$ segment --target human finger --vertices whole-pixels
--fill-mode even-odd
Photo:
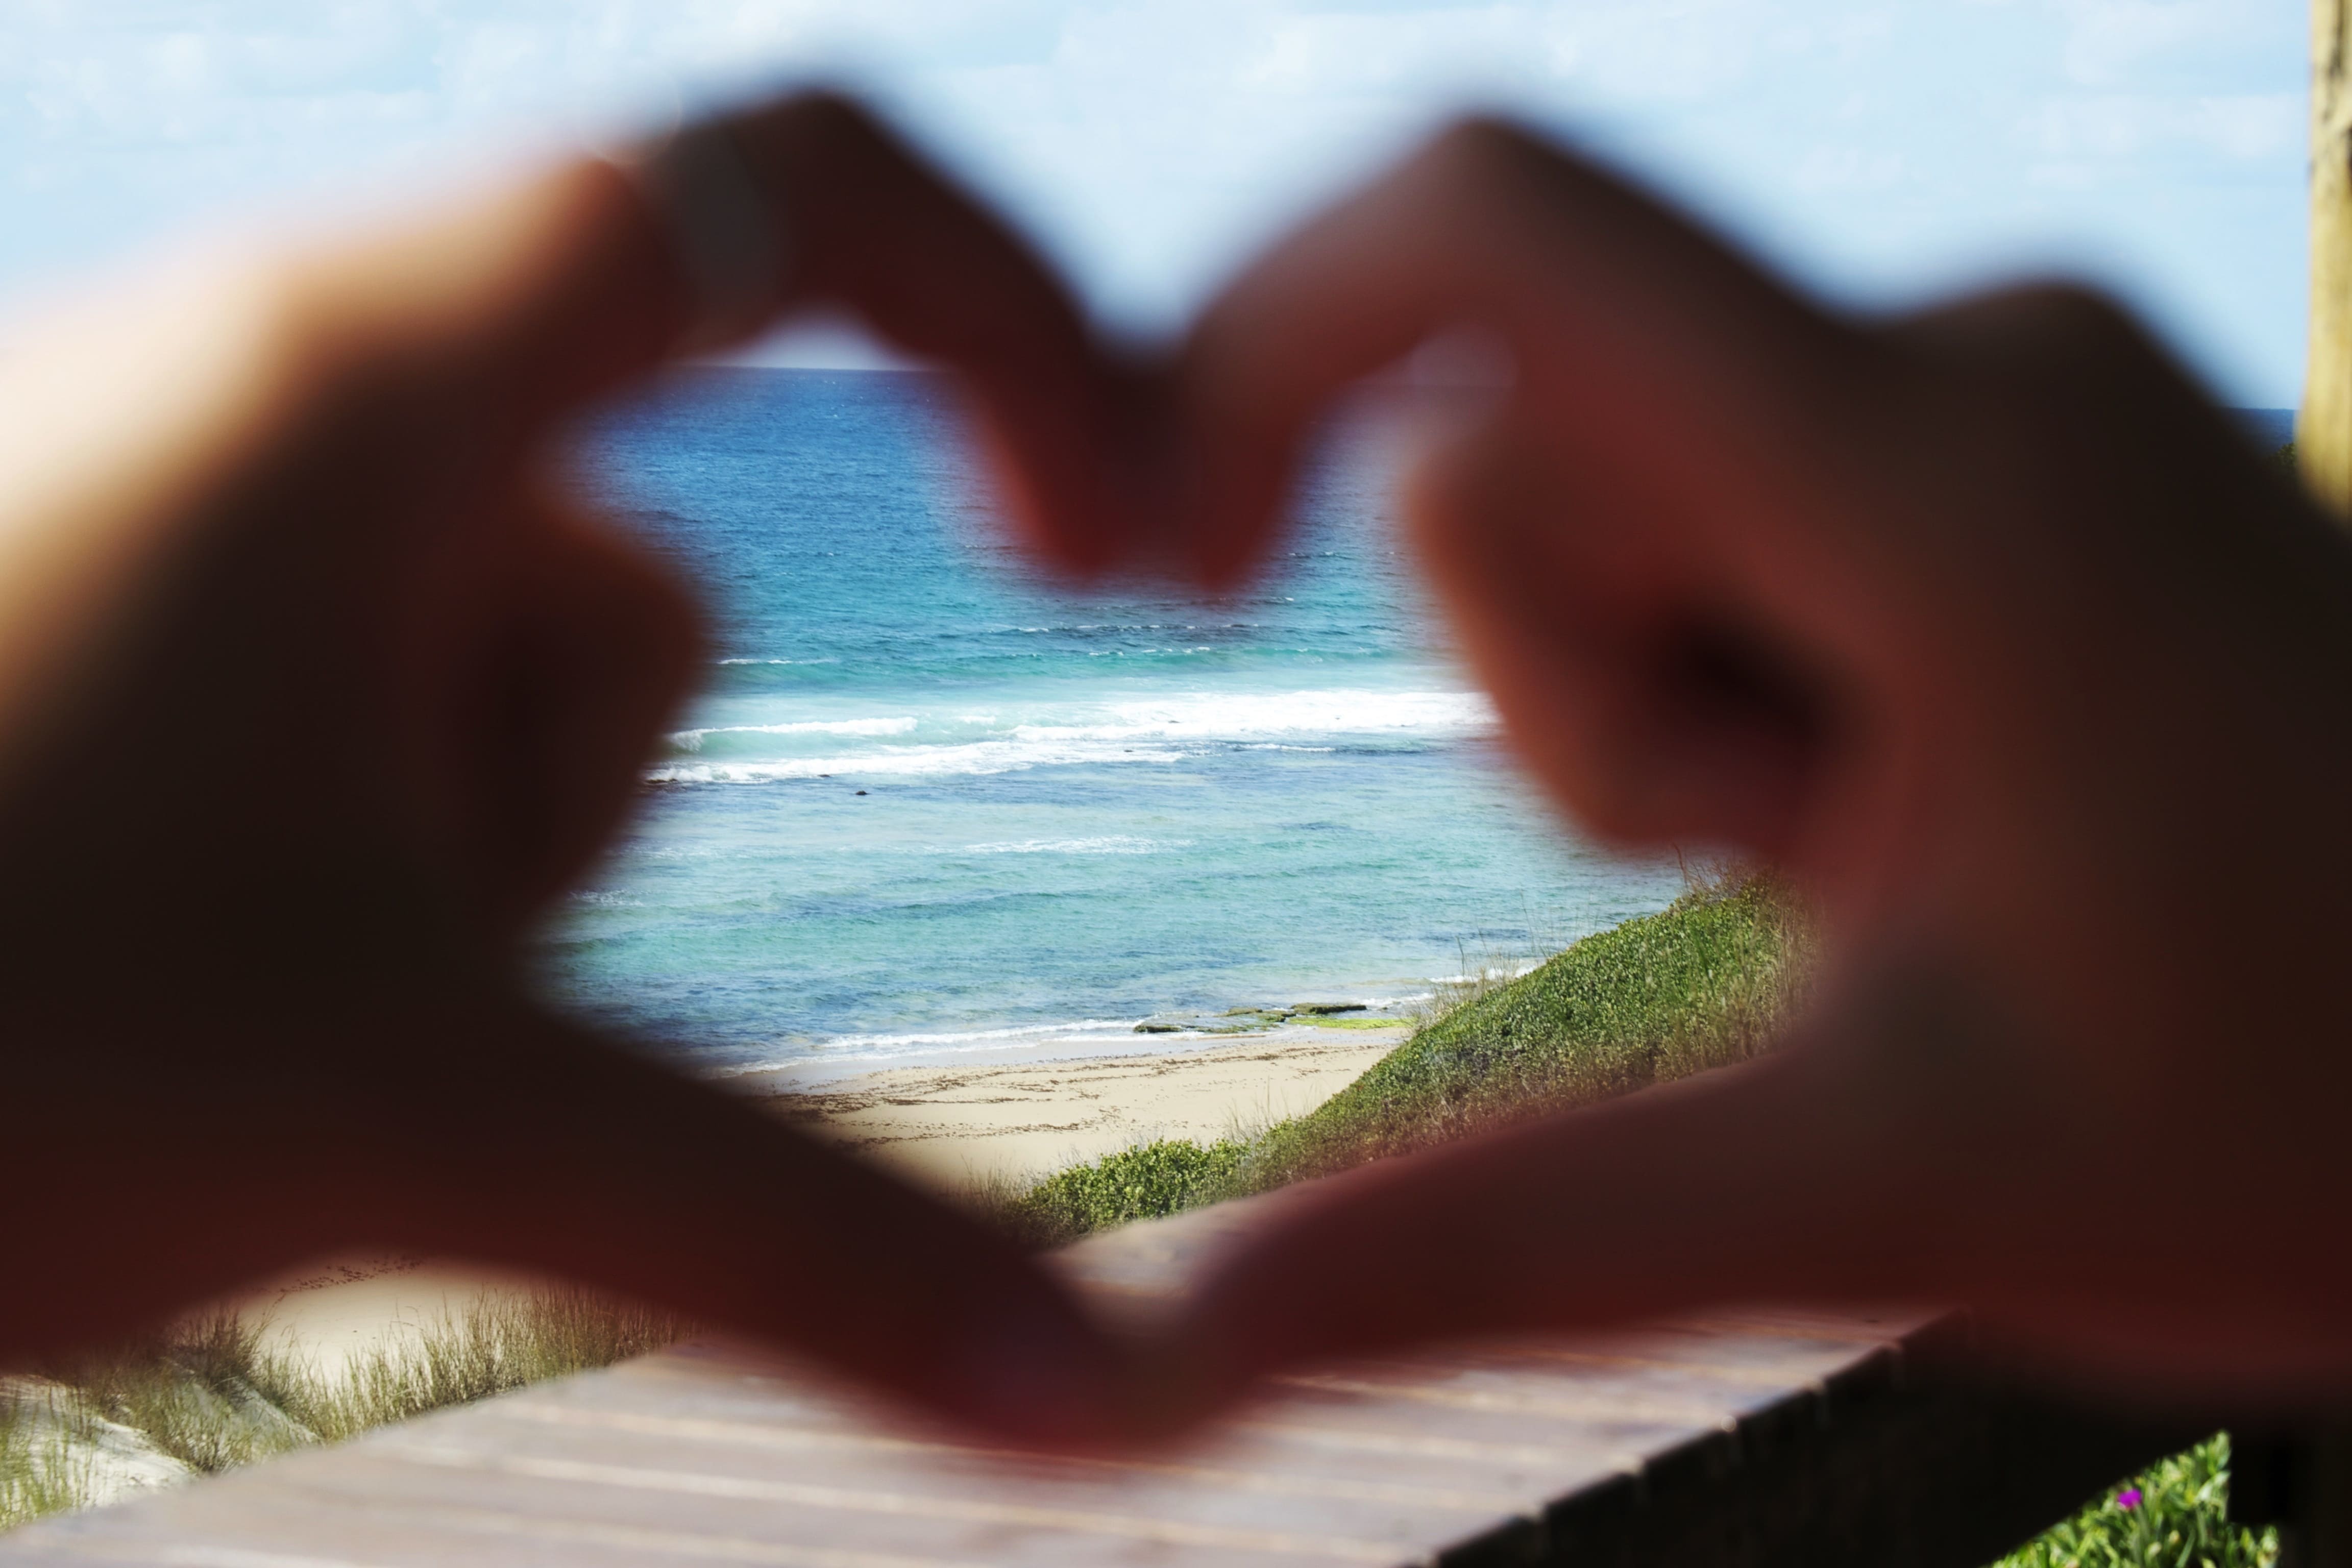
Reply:
[[[1649,527],[1643,497],[1552,458],[1540,434],[1507,414],[1489,420],[1423,463],[1409,486],[1405,515],[1456,637],[1501,711],[1514,746],[1585,830],[1619,846],[1711,843],[1769,859],[1784,859],[1797,845],[1843,728],[1855,725],[1850,693],[1779,628],[1759,624],[1710,564]]]
[[[443,994],[425,1000],[383,996],[220,1020],[183,1009],[147,1019],[176,1049],[106,1089],[106,1121],[120,1154],[25,1217],[19,1238],[44,1255],[47,1284],[0,1310],[0,1353],[12,1364],[118,1341],[203,1300],[323,1252],[381,1247],[562,1278],[677,1312],[698,1324],[806,1358],[928,1411],[1032,1442],[1083,1445],[1115,1426],[1116,1356],[1068,1295],[1012,1242],[979,1219],[865,1163],[824,1148],[755,1107],[499,996]],[[94,1096],[108,1064],[70,1057],[11,1071],[19,1090],[78,1080]],[[68,1159],[73,1129],[63,1117],[27,1134],[26,1154]],[[215,1130],[198,1164],[188,1145],[190,1126]],[[220,1051],[234,1037],[243,1070],[226,1070]],[[352,1079],[354,1061],[372,1066],[363,1088]]]
[[[694,602],[641,545],[553,498],[524,493],[509,505],[514,519],[469,572],[449,574],[412,601],[393,662],[402,669],[418,733],[394,739],[385,763],[413,772],[404,797],[423,815],[461,888],[458,896],[495,932],[517,936],[606,844],[639,795],[653,738],[689,692],[703,648]]]
[[[2116,1387],[2147,1388],[2151,1357],[2168,1368],[2163,1394],[2245,1392],[2252,1364],[2225,1278],[2186,1284],[2156,1237],[2200,1212],[2194,1201],[2144,1225],[2140,1172],[2081,1133],[2088,1119],[2058,1052],[2003,1013],[1979,975],[1948,958],[1883,968],[1845,986],[1802,1033],[1770,1057],[1409,1157],[1383,1161],[1269,1200],[1267,1215],[1205,1276],[1154,1385],[1156,1412],[1168,1428],[1199,1418],[1272,1371],[1437,1343],[1538,1332],[1595,1331],[1719,1305],[1764,1302],[1846,1310],[1903,1306],[1975,1308],[1988,1343]],[[2294,1371],[2312,1387],[2346,1385],[2352,1337],[2295,1345]]]
[[[1107,354],[1062,285],[1013,231],[854,103],[814,92],[726,117],[677,142],[706,162],[719,156],[730,177],[678,189],[661,150],[634,170],[593,161],[572,164],[419,223],[299,256],[284,275],[294,395],[364,400],[385,443],[409,450],[428,440],[442,463],[509,463],[572,415],[679,353],[752,332],[782,314],[822,302],[848,308],[894,344],[961,373],[1003,457],[1016,509],[1040,543],[1076,568],[1095,563],[1137,491],[1116,478],[1143,437],[1149,379]],[[709,297],[712,246],[750,252],[721,258],[753,269],[723,301]],[[713,237],[709,221],[714,204],[732,225]]]
[[[1062,567],[1087,574],[1150,552],[1158,537],[1151,514],[1164,401],[1156,372],[1097,335],[1058,276],[1004,221],[852,102],[814,93],[734,119],[729,127],[789,230],[784,309],[818,301],[844,306],[895,346],[956,369],[971,392],[1015,518],[1034,544]]]
[[[1452,130],[1372,185],[1297,229],[1238,277],[1197,322],[1182,355],[1181,387],[1196,484],[1188,513],[1200,573],[1227,582],[1265,547],[1303,441],[1341,389],[1450,327],[1485,328],[1509,355],[1513,402],[1559,416],[1548,426],[1564,458],[1641,477],[1663,511],[1688,519],[1735,503],[1744,514],[1798,504],[1802,458],[1819,453],[1853,407],[1872,359],[1866,342],[1661,203],[1582,161],[1504,123],[1475,120]]]
[[[1112,1406],[1123,1386],[1113,1348],[1070,1296],[1002,1231],[872,1164],[824,1148],[751,1105],[630,1056],[578,1027],[525,1016],[488,1022],[503,1037],[479,1126],[453,1128],[451,1146],[467,1152],[447,1169],[390,1196],[391,1218],[421,1248],[524,1266],[669,1307],[699,1322],[808,1357],[916,1405],[1024,1440],[1069,1446],[1100,1440],[1118,1424]],[[530,1104],[531,1127],[514,1129],[493,1107]]]
[[[1900,1297],[1915,1272],[1885,1247],[1906,1184],[1864,1144],[1865,1128],[1835,1119],[1820,1083],[1790,1058],[1710,1074],[1618,1102],[1333,1176],[1274,1201],[1271,1214],[1203,1281],[1166,1361],[1158,1400],[1162,1421],[1178,1427],[1237,1396],[1260,1376],[1292,1366],[1379,1354],[1422,1344],[1532,1331],[1600,1329],[1723,1300],[1838,1300],[1854,1296]]]

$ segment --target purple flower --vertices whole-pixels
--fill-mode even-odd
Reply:
[[[2125,1489],[2116,1495],[2115,1501],[2116,1507],[2125,1510],[2129,1510],[2137,1508],[2142,1500],[2143,1495],[2139,1489],[2134,1487]]]

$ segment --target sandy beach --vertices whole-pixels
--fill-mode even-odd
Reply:
[[[735,1079],[737,1088],[772,1101],[779,1112],[823,1138],[928,1181],[950,1186],[1034,1177],[1156,1138],[1182,1138],[1202,1142],[1244,1133],[1310,1110],[1358,1077],[1410,1033],[1404,1025],[1377,1028],[1291,1026],[1240,1038],[1158,1054],[882,1069],[803,1090],[780,1074]]]

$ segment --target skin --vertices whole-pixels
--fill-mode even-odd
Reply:
[[[1365,1169],[1296,1195],[1204,1284],[1160,1397],[1187,1417],[1277,1364],[1493,1331],[1589,1327],[1723,1300],[1967,1302],[1989,1348],[2037,1373],[2138,1398],[2288,1409],[2323,1406],[2352,1388],[2352,1260],[2329,1240],[2352,1198],[2339,1131],[2352,1084],[2336,974],[2352,927],[2352,550],[2168,358],[2109,303],[2068,288],[2015,289],[1893,321],[1833,317],[1638,192],[1506,126],[1470,123],[1288,237],[1238,278],[1192,331],[1184,373],[1197,475],[1183,528],[1202,576],[1227,581],[1264,552],[1307,425],[1344,386],[1441,330],[1477,329],[1509,353],[1512,385],[1422,467],[1408,493],[1412,538],[1525,763],[1585,830],[1628,849],[1707,843],[1780,864],[1820,906],[1828,966],[1797,1037],[1772,1058],[1486,1140]]]
[[[331,1247],[369,1244],[523,1266],[609,1288],[802,1352],[950,1415],[1037,1441],[1076,1442],[1102,1428],[1112,1358],[1065,1291],[978,1221],[539,1008],[522,979],[526,933],[611,837],[703,654],[691,600],[633,542],[562,497],[549,469],[568,419],[652,374],[694,329],[695,302],[647,203],[614,167],[583,163],[470,205],[320,246],[212,257],[60,318],[11,357],[0,384],[0,949],[8,954],[0,1084],[26,1184],[10,1244],[45,1284],[0,1300],[0,1365],[117,1339],[205,1297]],[[1139,383],[1099,353],[1064,292],[1010,234],[848,105],[816,97],[774,106],[742,127],[748,163],[794,216],[792,268],[775,304],[845,303],[903,345],[961,367],[1038,539],[1110,537],[1112,451]]]
[[[654,373],[695,322],[665,233],[620,174],[586,164],[384,233],[175,269],[144,298],[110,297],[0,372],[0,1005],[20,1171],[59,1173],[11,1221],[47,1288],[0,1299],[0,1363],[111,1337],[325,1247],[371,1242],[544,1269],[675,1306],[1028,1442],[1094,1445],[1180,1427],[1282,1363],[1475,1333],[1597,1325],[1725,1299],[1966,1300],[1999,1345],[2065,1375],[2279,1407],[2352,1386],[2352,1261],[2311,1239],[2352,1201],[2333,1139],[2352,1089],[2330,965],[2352,934],[2352,552],[2126,319],[2079,292],[2019,290],[1892,322],[1831,317],[1636,191],[1503,126],[1464,126],[1274,247],[1211,307],[1164,374],[1104,353],[1059,287],[1007,231],[842,103],[804,98],[762,111],[743,132],[752,168],[792,216],[793,263],[775,308],[830,299],[964,374],[1027,540],[1075,576],[1150,571],[1225,587],[1264,557],[1307,430],[1349,384],[1439,331],[1472,326],[1508,352],[1514,380],[1420,469],[1409,506],[1413,541],[1528,765],[1587,831],[1625,847],[1715,843],[1779,861],[1820,901],[1831,960],[1800,1037],[1771,1059],[1287,1194],[1156,1345],[1114,1346],[1057,1285],[962,1215],[538,1009],[520,979],[523,933],[610,836],[700,656],[691,605],[633,545],[560,497],[545,468],[566,418]]]

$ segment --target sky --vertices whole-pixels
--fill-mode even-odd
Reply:
[[[2089,278],[2145,313],[2228,403],[2291,407],[2300,394],[2306,274],[2304,199],[2308,25],[2301,0],[0,0],[0,305],[26,300],[198,229],[357,206],[553,148],[592,143],[772,85],[826,79],[863,89],[1028,228],[1101,314],[1129,331],[1171,331],[1255,247],[1465,109],[1513,112],[1662,190],[1815,293],[1858,310],[1893,310],[2025,273]],[[797,363],[856,363],[862,354],[835,333],[801,334],[756,356]]]

